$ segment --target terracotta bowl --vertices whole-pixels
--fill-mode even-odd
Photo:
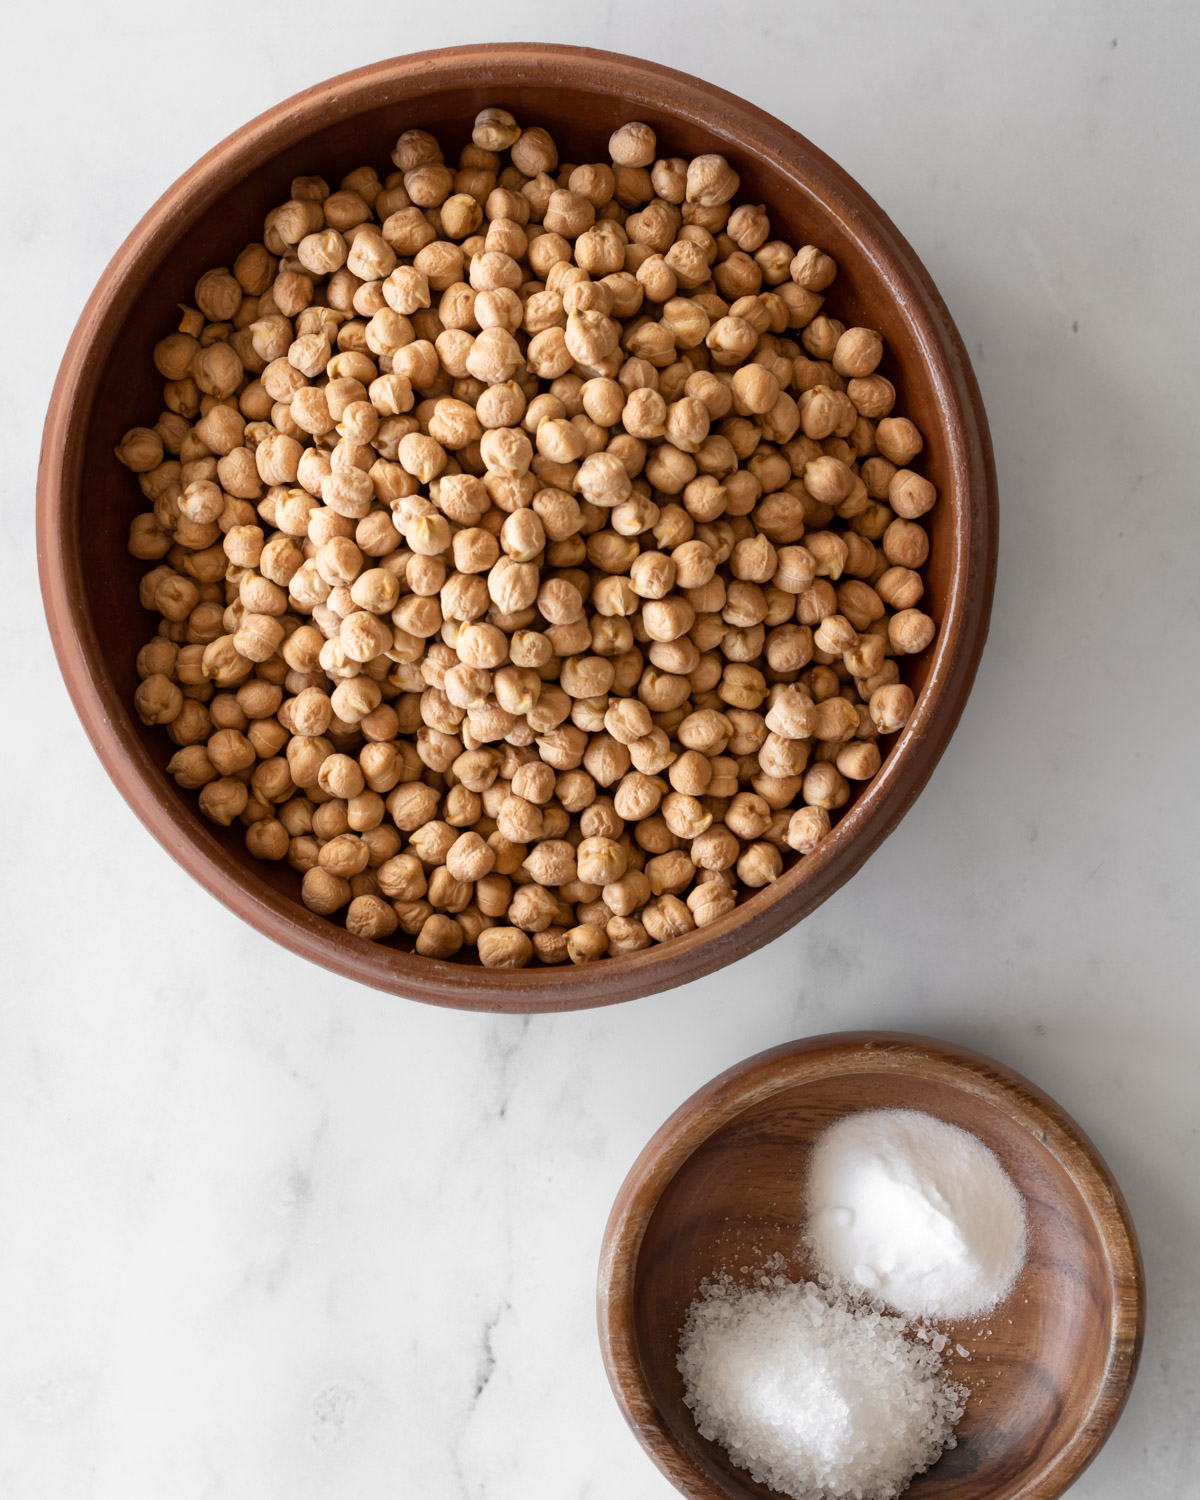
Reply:
[[[813,1272],[798,1249],[809,1145],[825,1127],[848,1113],[879,1108],[919,1109],[972,1132],[993,1150],[1028,1202],[1028,1259],[1007,1301],[986,1316],[944,1326],[970,1357],[950,1351],[952,1375],[972,1391],[957,1443],[904,1493],[916,1500],[1052,1500],[1072,1483],[1108,1437],[1124,1405],[1137,1368],[1144,1323],[1143,1275],[1136,1237],[1120,1192],[1095,1147],[1066,1113],[1028,1080],[978,1053],[928,1038],[866,1031],[818,1037],[766,1051],[725,1072],[686,1101],[648,1143],[618,1194],[605,1234],[599,1274],[598,1317],[603,1357],[618,1404],[649,1456],[682,1493],[696,1500],[746,1500],[775,1494],[732,1465],[723,1448],[698,1435],[676,1366],[679,1331],[702,1278],[727,1268],[737,1281],[778,1251],[793,1263],[792,1279]]]
[[[701,81],[648,62],[585,49],[513,44],[438,51],[383,62],[320,84],[255,119],[205,156],[155,204],[119,250],[82,313],[61,367],[46,422],[38,486],[38,542],[43,594],[60,665],[83,724],[114,782],[150,831],[210,892],[263,933],[336,972],[381,989],[449,1006],[517,1011],[587,1007],[627,999],[695,979],[774,938],[811,911],[857,870],[918,796],[958,720],[982,650],[991,602],[996,550],[995,478],[984,413],[963,344],[927,273],[887,217],[847,175],[807,141],[760,110]],[[129,519],[144,506],[138,487],[111,456],[121,432],[158,414],[162,395],[150,352],[203,272],[260,235],[264,211],[285,197],[292,175],[317,171],[333,182],[364,161],[386,166],[395,137],[408,126],[428,126],[454,151],[467,140],[474,115],[484,104],[500,104],[552,130],[567,160],[597,159],[613,126],[633,118],[650,122],[666,153],[725,152],[741,174],[743,198],[768,203],[775,230],[796,244],[815,243],[833,253],[840,267],[833,306],[841,317],[881,329],[889,350],[883,370],[900,386],[903,407],[926,435],[925,470],[938,487],[925,598],[941,629],[933,648],[905,665],[918,707],[883,768],[821,847],[726,919],[671,944],[581,969],[555,967],[506,972],[419,958],[397,941],[381,946],[358,939],[302,907],[295,873],[248,856],[239,829],[221,830],[199,816],[194,794],[179,792],[164,771],[172,747],[164,732],[143,728],[132,713],[136,651],[148,634],[135,591],[143,566],[125,552]]]

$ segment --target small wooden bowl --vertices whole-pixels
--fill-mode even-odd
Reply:
[[[256,928],[299,954],[359,982],[440,1005],[508,1011],[576,1009],[624,1000],[691,981],[773,939],[810,912],[851,876],[898,822],[927,781],[958,720],[984,647],[997,554],[995,474],[981,399],[961,340],[925,269],[887,217],[841,169],[795,132],[754,107],[693,77],[648,62],[583,48],[509,44],[451,49],[394,59],[330,80],[278,105],[218,145],[164,194],[119,249],[87,304],[64,357],[47,416],[38,481],[38,553],[47,616],[61,669],[83,724],[113,781],[149,830],[206,889]],[[502,971],[415,956],[411,938],[373,944],[308,911],[299,900],[299,875],[248,855],[241,828],[219,829],[199,815],[195,793],[181,793],[164,769],[174,747],[161,729],[143,727],[132,713],[136,655],[152,624],[136,600],[143,566],[126,551],[129,521],[146,503],[111,451],[123,431],[157,417],[163,401],[150,353],[203,273],[261,234],[265,209],[285,199],[294,174],[318,172],[334,183],[365,161],[382,166],[402,129],[427,126],[455,153],[467,141],[476,111],[495,103],[550,128],[567,160],[603,157],[611,129],[634,118],[653,124],[664,153],[725,152],[741,174],[743,198],[769,204],[773,230],[795,244],[816,243],[834,255],[840,268],[832,305],[839,317],[881,330],[888,348],[883,370],[902,392],[902,408],[926,435],[922,466],[941,496],[928,519],[931,541],[925,605],[940,627],[932,648],[903,662],[905,678],[918,694],[915,712],[876,776],[819,848],[724,919],[671,943],[592,965]]]
[[[1120,1192],[1095,1147],[1065,1112],[1024,1077],[973,1051],[918,1036],[866,1031],[815,1037],[758,1054],[721,1075],[683,1103],[643,1150],[618,1195],[605,1233],[599,1274],[598,1315],[603,1358],[617,1402],[644,1448],[671,1482],[692,1500],[747,1500],[776,1494],[733,1465],[722,1447],[698,1435],[676,1366],[679,1331],[701,1280],[719,1270],[759,1266],[776,1251],[796,1261],[809,1144],[825,1127],[847,1113],[879,1108],[920,1109],[972,1132],[992,1149],[1028,1201],[1029,1255],[1011,1296],[990,1315],[943,1326],[972,1356],[952,1359],[952,1375],[972,1390],[956,1446],[905,1491],[914,1500],[1052,1500],[1074,1481],[1109,1435],[1124,1405],[1137,1368],[1144,1323],[1143,1273],[1136,1237]]]

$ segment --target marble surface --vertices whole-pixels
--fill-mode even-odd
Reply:
[[[753,9],[608,0],[573,19],[564,5],[395,7],[343,18],[328,4],[86,7],[76,2],[8,17],[7,209],[0,247],[8,673],[3,754],[5,955],[0,1044],[0,1495],[17,1500],[368,1500],[401,1492],[432,1500],[664,1500],[671,1493],[622,1426],[598,1361],[591,1300],[598,1241],[617,1185],[648,1135],[692,1090],[733,1061],[788,1038],[840,1028],[895,1026],[957,1039],[1021,1068],[1075,1113],[1109,1159],[1141,1230],[1151,1297],[1143,1371],[1116,1435],[1074,1492],[1082,1500],[1197,1494],[1197,972],[1197,524],[1192,383],[1198,319],[1197,12],[1189,3],[881,3]],[[151,200],[211,144],[255,113],[321,77],[399,51],[493,37],[554,38],[639,52],[711,78],[793,123],[844,164],[893,215],[938,282],[974,357],[995,436],[1004,513],[992,638],[960,729],[919,805],[859,876],[801,927],[727,973],[612,1011],[523,1020],[438,1012],[339,982],[268,945],[190,882],[134,820],[91,755],[55,671],[33,578],[32,488],[44,404],[72,322],[111,252]]]

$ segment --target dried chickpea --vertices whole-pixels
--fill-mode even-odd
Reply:
[[[782,860],[779,850],[770,842],[757,842],[750,845],[740,856],[736,865],[738,879],[749,888],[756,889],[774,882],[782,872]]]
[[[522,968],[528,964],[533,955],[533,943],[525,932],[510,926],[497,926],[480,933],[478,941],[478,952],[481,963],[486,967],[499,968]]]

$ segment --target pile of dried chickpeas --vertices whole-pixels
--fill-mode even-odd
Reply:
[[[604,162],[564,165],[548,131],[487,107],[453,168],[427,131],[405,130],[384,178],[361,166],[333,189],[320,177],[300,177],[231,266],[205,272],[178,324],[153,350],[166,405],[154,426],[127,431],[116,450],[152,506],[132,522],[129,551],[150,563],[139,592],[159,626],[138,655],[137,713],[176,743],[168,771],[218,825],[242,824],[249,851],[300,871],[304,905],[370,940],[410,934],[419,953],[444,960],[469,949],[489,968],[590,961],[663,942],[728,915],[742,894],[777,880],[788,852],[810,853],[914,708],[896,658],[928,647],[936,625],[920,608],[934,486],[912,466],[924,442],[881,373],[882,338],[822,310],[838,267],[822,250],[773,238],[765,206],[736,202],[740,177],[724,156],[659,157],[655,131],[639,122],[615,130]]]

